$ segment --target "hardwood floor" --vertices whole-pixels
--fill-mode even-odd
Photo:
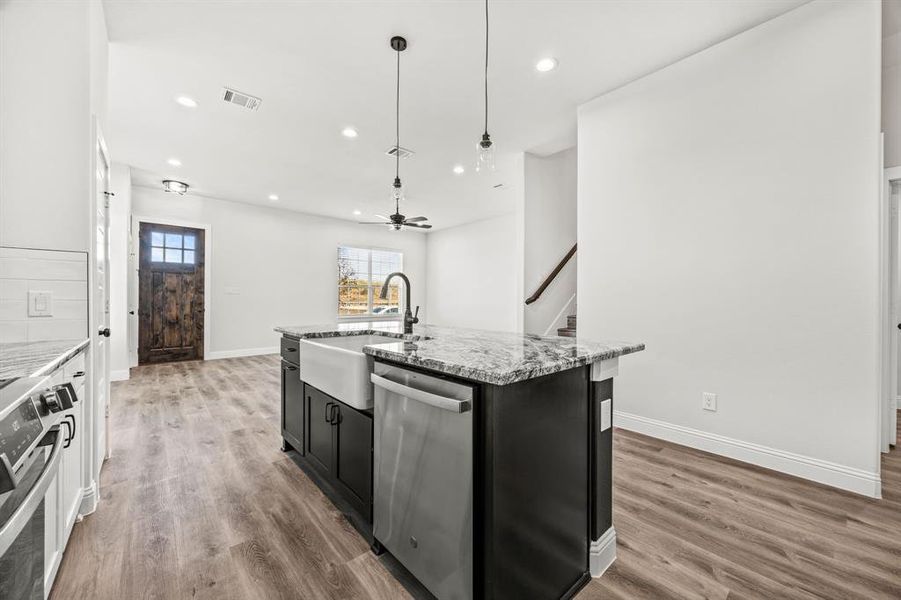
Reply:
[[[406,598],[410,597],[341,514],[298,467],[280,450],[278,356],[146,366],[132,370],[132,380],[112,384],[112,458],[103,466],[100,509],[76,525],[50,598],[58,600],[95,599],[353,599]],[[615,437],[615,524],[618,535],[618,560],[602,579],[592,581],[578,596],[579,600],[618,598],[806,598],[850,599],[901,598],[901,450],[884,457],[884,500],[876,501],[620,430]]]

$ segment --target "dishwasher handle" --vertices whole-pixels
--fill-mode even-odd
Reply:
[[[390,380],[376,374],[372,372],[371,379],[373,384],[386,390],[440,409],[456,413],[463,413],[471,410],[471,403],[467,400],[459,400],[438,395],[401,384]]]

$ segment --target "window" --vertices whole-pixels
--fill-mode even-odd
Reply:
[[[195,253],[196,235],[174,233],[159,231],[151,231],[151,261],[179,264],[195,264]]]
[[[338,251],[338,317],[344,318],[359,317],[398,318],[403,308],[400,301],[400,281],[392,280],[387,298],[383,300],[378,296],[387,275],[403,268],[403,254],[396,251],[339,246]]]

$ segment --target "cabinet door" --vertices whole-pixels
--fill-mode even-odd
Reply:
[[[368,516],[370,508],[372,484],[372,418],[368,415],[355,410],[339,402],[336,421],[335,444],[336,451],[334,476],[344,487],[354,495],[360,509]]]
[[[65,544],[66,536],[71,529],[80,508],[82,497],[82,482],[83,478],[82,469],[84,431],[83,420],[83,402],[79,401],[66,414],[71,416],[75,421],[76,427],[68,448],[62,450],[60,469],[63,525],[64,538],[63,543]],[[71,434],[65,425],[63,426],[62,431]]]
[[[282,361],[282,435],[294,448],[302,454],[304,453],[304,406],[303,385],[300,379],[299,368],[286,361]]]
[[[311,386],[304,384],[304,391],[306,398],[308,420],[307,457],[324,471],[331,473],[333,469],[333,427],[329,420],[329,413],[335,403],[333,399]]]

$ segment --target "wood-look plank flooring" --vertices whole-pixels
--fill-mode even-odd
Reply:
[[[132,380],[112,384],[112,456],[103,467],[99,510],[76,524],[51,595],[54,600],[156,599],[393,599],[410,597],[342,515],[299,468],[280,449],[278,356],[148,366],[132,370]],[[625,431],[618,431],[615,437],[615,524],[618,535],[618,560],[602,579],[591,581],[577,599],[750,598],[901,599],[901,450],[883,457],[884,500],[872,500]]]

